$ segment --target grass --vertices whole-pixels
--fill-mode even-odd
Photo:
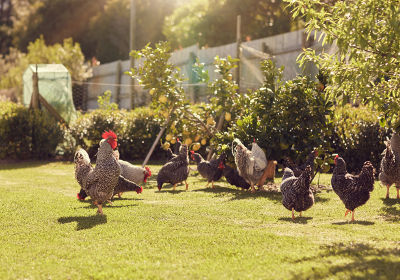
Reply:
[[[356,211],[356,222],[350,224],[349,217],[344,218],[345,207],[334,193],[325,191],[316,194],[316,204],[293,223],[289,211],[282,206],[280,193],[267,192],[252,194],[240,191],[223,181],[217,183],[215,189],[204,189],[205,181],[194,174],[190,175],[188,192],[184,191],[184,186],[178,186],[176,193],[167,185],[159,193],[153,176],[142,194],[125,193],[122,199],[116,199],[112,206],[104,207],[105,216],[96,215],[96,209],[88,202],[78,202],[75,197],[79,187],[74,178],[74,168],[72,163],[60,163],[33,162],[0,165],[0,279],[237,279],[400,279],[400,202],[395,199],[383,199],[386,190],[377,183],[368,203]],[[329,184],[330,175],[321,175],[321,184]],[[153,175],[157,172],[161,165],[151,165]],[[395,196],[393,188],[390,195]]]

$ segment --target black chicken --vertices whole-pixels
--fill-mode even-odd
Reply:
[[[165,164],[160,170],[157,176],[157,181],[158,189],[161,190],[163,183],[171,183],[173,186],[173,190],[175,190],[177,184],[181,182],[185,181],[186,186],[186,190],[188,190],[188,185],[186,181],[189,174],[189,166],[188,149],[187,145],[183,144],[180,149],[178,156],[174,158]]]
[[[250,188],[250,184],[246,182],[246,180],[242,177],[239,174],[237,170],[227,165],[225,165],[225,167],[223,170],[223,175],[226,179],[228,183],[242,189],[246,189],[246,190]]]
[[[335,161],[335,167],[333,171],[333,175],[331,181],[332,187],[334,191],[339,197],[345,205],[346,209],[345,216],[350,212],[352,212],[352,221],[354,221],[354,213],[356,208],[364,204],[368,201],[370,197],[370,193],[374,188],[374,168],[371,162],[368,161],[364,162],[362,169],[359,175],[354,175],[347,173],[346,164],[343,158],[336,156]]]
[[[178,137],[177,140],[177,141],[174,148],[174,153],[169,147],[166,151],[167,155],[166,154],[167,160],[167,162],[173,159],[178,156],[182,143],[180,141]]]
[[[314,197],[310,187],[311,182],[313,173],[312,168],[308,165],[301,173],[297,178],[293,172],[290,168],[285,168],[280,188],[283,196],[282,203],[285,208],[292,211],[292,221],[295,218],[294,211],[300,212],[300,216],[301,218],[302,212],[310,208],[314,203]]]
[[[214,187],[214,182],[219,180],[222,176],[224,167],[225,167],[223,163],[225,157],[222,153],[217,159],[213,159],[209,161],[204,160],[204,159],[200,154],[196,153],[193,151],[191,151],[191,159],[196,162],[198,171],[203,178],[207,179],[208,182],[206,186],[207,188],[211,181],[212,187],[213,189]]]

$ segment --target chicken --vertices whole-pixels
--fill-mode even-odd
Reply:
[[[386,148],[383,152],[383,157],[381,161],[379,179],[387,188],[386,198],[389,198],[389,189],[392,184],[396,185],[397,193],[397,199],[400,198],[399,194],[400,186],[400,136],[396,133],[394,133],[391,138],[391,140],[386,143]]]
[[[260,186],[264,182],[259,182],[264,173],[267,166],[267,160],[264,151],[257,145],[255,141],[252,144],[252,151],[248,150],[240,141],[239,139],[235,139],[232,144],[232,154],[234,155],[235,161],[239,175],[245,179],[247,183],[249,183],[251,188],[251,192],[254,193],[256,184]],[[235,142],[237,144],[235,148],[234,146]]]
[[[294,176],[298,177],[305,169],[309,165],[314,172],[314,162],[315,158],[318,154],[318,150],[315,149],[309,154],[305,162],[301,165],[297,166],[291,159],[287,158],[284,161],[284,165],[290,169],[291,169],[294,174]]]
[[[166,163],[160,170],[157,176],[157,185],[159,190],[161,190],[163,183],[171,183],[173,186],[173,190],[175,190],[177,184],[184,181],[186,186],[186,190],[188,190],[188,185],[186,181],[189,174],[189,165],[188,148],[186,144],[183,144],[179,152],[178,156]]]
[[[102,136],[104,139],[100,141],[99,147],[97,155],[96,166],[93,168],[90,163],[90,160],[86,152],[82,149],[77,151],[74,158],[75,164],[75,176],[78,182],[86,193],[92,198],[93,202],[98,208],[97,214],[103,214],[102,205],[106,202],[110,200],[113,194],[115,186],[119,183],[130,184],[128,183],[134,184],[138,189],[140,187],[120,176],[121,172],[121,169],[116,159],[113,154],[113,150],[117,147],[117,136],[111,131],[107,132],[104,132]]]
[[[223,162],[225,157],[222,153],[217,159],[213,159],[209,161],[204,160],[204,158],[198,153],[193,152],[195,151],[191,151],[191,159],[196,162],[198,171],[203,178],[207,179],[208,182],[206,186],[207,188],[211,181],[212,187],[213,189],[214,187],[214,182],[219,180],[222,177],[224,166]]]
[[[133,182],[136,184],[140,184],[147,181],[147,178],[151,176],[151,171],[148,166],[144,168],[132,165],[128,162],[119,159],[119,153],[117,149],[113,153],[119,164],[121,168],[121,176],[128,180]],[[128,191],[136,191],[137,193],[141,193],[143,189],[142,187],[138,188],[134,185],[123,180],[119,180],[117,185],[114,189],[113,197],[117,194],[121,198],[122,193]],[[90,163],[90,159],[86,153],[85,159],[85,164],[80,168],[75,170],[82,173],[87,173],[86,169],[90,168],[93,169]],[[82,187],[77,195],[78,200],[84,200],[87,196],[85,191]],[[77,180],[84,177],[80,175],[76,175]],[[87,152],[81,150],[80,155]],[[78,183],[82,186],[82,185],[78,180]]]
[[[359,175],[354,175],[347,173],[346,164],[343,158],[336,156],[335,161],[335,167],[333,171],[333,175],[331,181],[332,187],[334,191],[339,197],[345,205],[346,209],[345,216],[350,212],[352,212],[352,221],[354,221],[354,213],[356,208],[364,204],[369,200],[370,196],[370,192],[372,192],[374,187],[374,168],[372,164],[368,161],[364,162],[362,169]]]
[[[167,162],[174,158],[178,156],[182,143],[180,141],[178,137],[177,140],[177,141],[175,145],[174,152],[169,148],[166,150],[167,154]]]
[[[282,182],[280,187],[283,198],[282,203],[285,208],[292,211],[292,220],[295,220],[294,211],[300,212],[300,218],[303,210],[304,212],[311,207],[314,203],[314,197],[310,187],[311,182],[313,173],[312,169],[309,164],[301,173],[297,178],[293,172],[290,168],[285,168],[283,177],[282,178]]]
[[[242,189],[246,189],[246,190],[250,188],[250,184],[246,182],[246,180],[242,177],[239,174],[237,170],[227,165],[226,164],[223,170],[223,174],[226,179],[228,183]]]

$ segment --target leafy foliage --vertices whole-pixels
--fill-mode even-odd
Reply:
[[[170,16],[166,17],[163,32],[168,40],[175,47],[186,47],[195,44],[202,46],[214,46],[231,43],[236,40],[236,19],[237,15],[241,15],[242,21],[242,40],[249,38],[256,39],[290,31],[293,26],[289,15],[284,8],[281,0],[272,0],[268,1],[250,0],[193,0],[177,8]]]
[[[340,1],[328,2],[317,0],[287,0],[290,4],[294,17],[299,15],[305,20],[307,32],[311,35],[313,31],[320,31],[319,39],[325,44],[334,44],[336,50],[331,54],[324,52],[320,54],[311,49],[307,49],[299,60],[303,64],[307,61],[312,61],[319,67],[326,70],[330,75],[330,80],[326,89],[333,98],[347,96],[353,99],[360,99],[366,102],[371,102],[376,105],[382,120],[381,124],[399,130],[400,126],[399,114],[400,110],[400,43],[400,4],[398,0],[384,0],[380,1],[370,0]]]
[[[285,82],[281,81],[283,68],[277,69],[273,61],[267,60],[262,63],[262,69],[265,79],[263,87],[253,92],[249,92],[243,100],[243,114],[229,130],[218,135],[218,149],[223,149],[223,145],[229,145],[235,137],[241,139],[243,143],[250,144],[254,139],[266,152],[268,158],[278,160],[286,156],[295,160],[304,159],[315,148],[321,147],[328,148],[328,144],[325,136],[330,134],[332,130],[331,120],[333,113],[333,106],[325,94],[317,89],[317,84],[306,77],[298,77],[290,81]]]
[[[18,53],[18,52],[11,57],[7,57],[0,65],[9,71],[5,75],[0,77],[0,88],[6,89],[11,88],[17,88],[20,98],[22,95],[22,86],[23,88],[22,76],[29,64],[44,64],[59,63],[64,65],[69,71],[73,80],[82,81],[91,75],[91,72],[88,67],[84,63],[84,58],[78,43],[73,43],[72,39],[65,39],[62,45],[61,44],[57,44],[50,46],[46,46],[43,36],[34,42],[29,44],[27,55]],[[4,71],[0,69],[0,73]]]
[[[0,140],[2,144],[0,148],[0,158],[25,159],[45,159],[55,155],[57,145],[62,141],[63,134],[62,129],[55,119],[45,112],[38,110],[30,110],[21,105],[11,102],[0,102],[0,110],[2,113],[0,116]]]
[[[372,108],[362,106],[357,108],[346,105],[346,106],[336,108],[334,119],[334,132],[331,137],[332,148],[346,160],[348,170],[352,172],[357,172],[361,170],[363,162],[368,160],[371,161],[377,171],[379,170],[381,158],[381,154],[385,147],[384,141],[390,138],[391,130],[386,128],[380,127],[378,120],[377,122],[378,113]]]

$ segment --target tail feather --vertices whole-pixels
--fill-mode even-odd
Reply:
[[[141,193],[143,189],[142,187],[131,181],[127,179],[122,176],[119,176],[118,183],[116,187],[114,189],[114,195],[118,193],[130,191],[136,191],[137,193]]]

